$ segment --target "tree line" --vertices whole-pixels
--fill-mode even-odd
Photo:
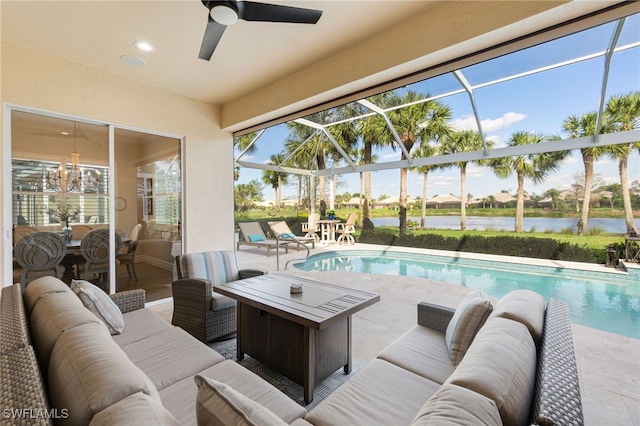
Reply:
[[[451,125],[452,109],[440,100],[430,99],[429,95],[409,90],[404,95],[394,92],[386,92],[366,99],[386,111],[386,118],[378,114],[368,114],[369,110],[359,103],[352,103],[313,114],[305,118],[321,125],[338,123],[327,127],[328,134],[295,121],[287,123],[289,134],[284,143],[284,151],[271,156],[269,163],[297,168],[322,170],[330,166],[337,167],[343,160],[343,153],[347,154],[359,164],[373,164],[377,160],[373,150],[384,148],[401,149],[401,159],[430,157],[440,155],[475,152],[483,149],[483,136],[476,130],[456,130]],[[474,162],[491,168],[500,179],[515,177],[517,182],[515,232],[523,232],[525,189],[525,179],[540,183],[558,168],[571,151],[558,151],[538,154],[528,154]],[[594,176],[593,164],[598,158],[607,157],[618,161],[621,194],[627,230],[634,229],[633,212],[627,174],[628,159],[633,151],[640,151],[640,140],[630,143],[604,146],[596,145],[580,149],[584,170],[581,216],[578,223],[577,231],[580,236],[586,229],[589,213]],[[600,123],[599,134],[633,130],[640,128],[640,91],[612,96],[607,102]],[[468,196],[465,186],[468,160],[456,163],[422,166],[414,168],[423,175],[422,215],[421,226],[424,226],[429,171],[456,167],[460,172],[460,230],[466,230],[466,211]],[[595,135],[598,119],[596,111],[589,111],[580,115],[571,115],[563,121],[562,132],[570,138]],[[562,139],[557,135],[547,135],[517,130],[510,136],[506,146],[513,147]],[[364,171],[361,175],[363,205],[362,222],[364,228],[372,228],[371,173]],[[407,233],[407,176],[409,169],[404,167],[400,169],[399,226],[401,235]],[[279,212],[281,187],[291,181],[288,173],[264,170],[262,181],[276,191],[276,216]],[[250,145],[256,134],[252,133],[234,139],[235,147],[255,152],[255,144]],[[311,185],[307,176],[298,175],[298,200],[308,197]],[[249,196],[247,184],[237,184],[236,189],[236,207]],[[325,176],[319,176],[317,189],[320,201],[327,201],[327,186]],[[485,139],[486,148],[491,149],[494,145],[492,141]],[[331,179],[331,185],[336,185],[336,179]],[[349,117],[362,117],[354,121]]]

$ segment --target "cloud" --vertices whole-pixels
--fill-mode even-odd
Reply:
[[[500,117],[495,119],[487,119],[480,121],[484,132],[496,131],[509,126],[514,123],[521,121],[526,118],[526,114],[514,112],[507,112]],[[449,124],[456,130],[477,130],[477,124],[474,116],[470,115],[463,115],[459,118],[455,119]]]

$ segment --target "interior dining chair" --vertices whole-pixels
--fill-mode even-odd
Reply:
[[[88,225],[84,225],[78,224],[80,225],[72,225],[72,239],[75,240],[82,240],[82,239],[86,234],[95,229],[94,227]]]
[[[135,254],[137,247],[142,224],[137,224],[132,230],[130,234],[130,240],[127,247],[128,247],[127,251],[123,252],[118,252],[116,257],[120,265],[126,265],[129,276],[134,278],[137,282],[138,279],[135,268]]]
[[[16,262],[22,269],[20,277],[20,282],[24,286],[35,279],[44,276],[54,276],[58,278],[62,278],[64,272],[64,268],[61,263],[66,254],[66,244],[63,237],[60,234],[52,232],[35,232],[23,236],[16,244],[14,248],[14,257]]]
[[[40,231],[39,228],[32,226],[25,225],[21,226],[15,226],[13,229],[13,243],[14,245],[26,235],[34,233]]]
[[[355,225],[357,216],[355,213],[351,213],[348,217],[346,222],[337,224],[336,229],[336,233],[341,234],[337,239],[337,244],[355,244],[355,240],[353,234],[355,231]]]
[[[110,254],[109,233],[109,229],[95,229],[88,233],[82,238],[80,248],[81,254],[85,261],[83,264],[78,264],[78,274],[81,278],[88,279],[95,278],[96,274],[99,280],[98,284],[104,291],[108,293],[108,276],[110,268]],[[116,232],[115,237],[115,245],[117,249],[121,246],[121,238]],[[119,263],[119,259],[115,258],[116,268]]]

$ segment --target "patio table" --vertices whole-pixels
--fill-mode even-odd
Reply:
[[[321,230],[321,242],[325,243],[336,242],[335,234],[336,232],[336,225],[342,222],[338,219],[328,220],[330,219],[324,219],[317,222],[320,226]]]

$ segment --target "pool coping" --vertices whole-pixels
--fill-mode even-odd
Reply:
[[[472,260],[489,261],[516,264],[522,264],[545,267],[560,268],[583,271],[590,271],[602,273],[609,273],[613,275],[635,276],[636,274],[640,279],[640,264],[628,262],[621,260],[620,263],[624,269],[607,267],[603,264],[545,259],[514,256],[507,256],[466,252],[430,249],[399,246],[392,246],[363,243],[358,243],[353,245],[320,245],[319,248],[328,251],[348,251],[371,250],[388,251],[448,257]],[[304,259],[303,261],[294,263],[304,263]]]

